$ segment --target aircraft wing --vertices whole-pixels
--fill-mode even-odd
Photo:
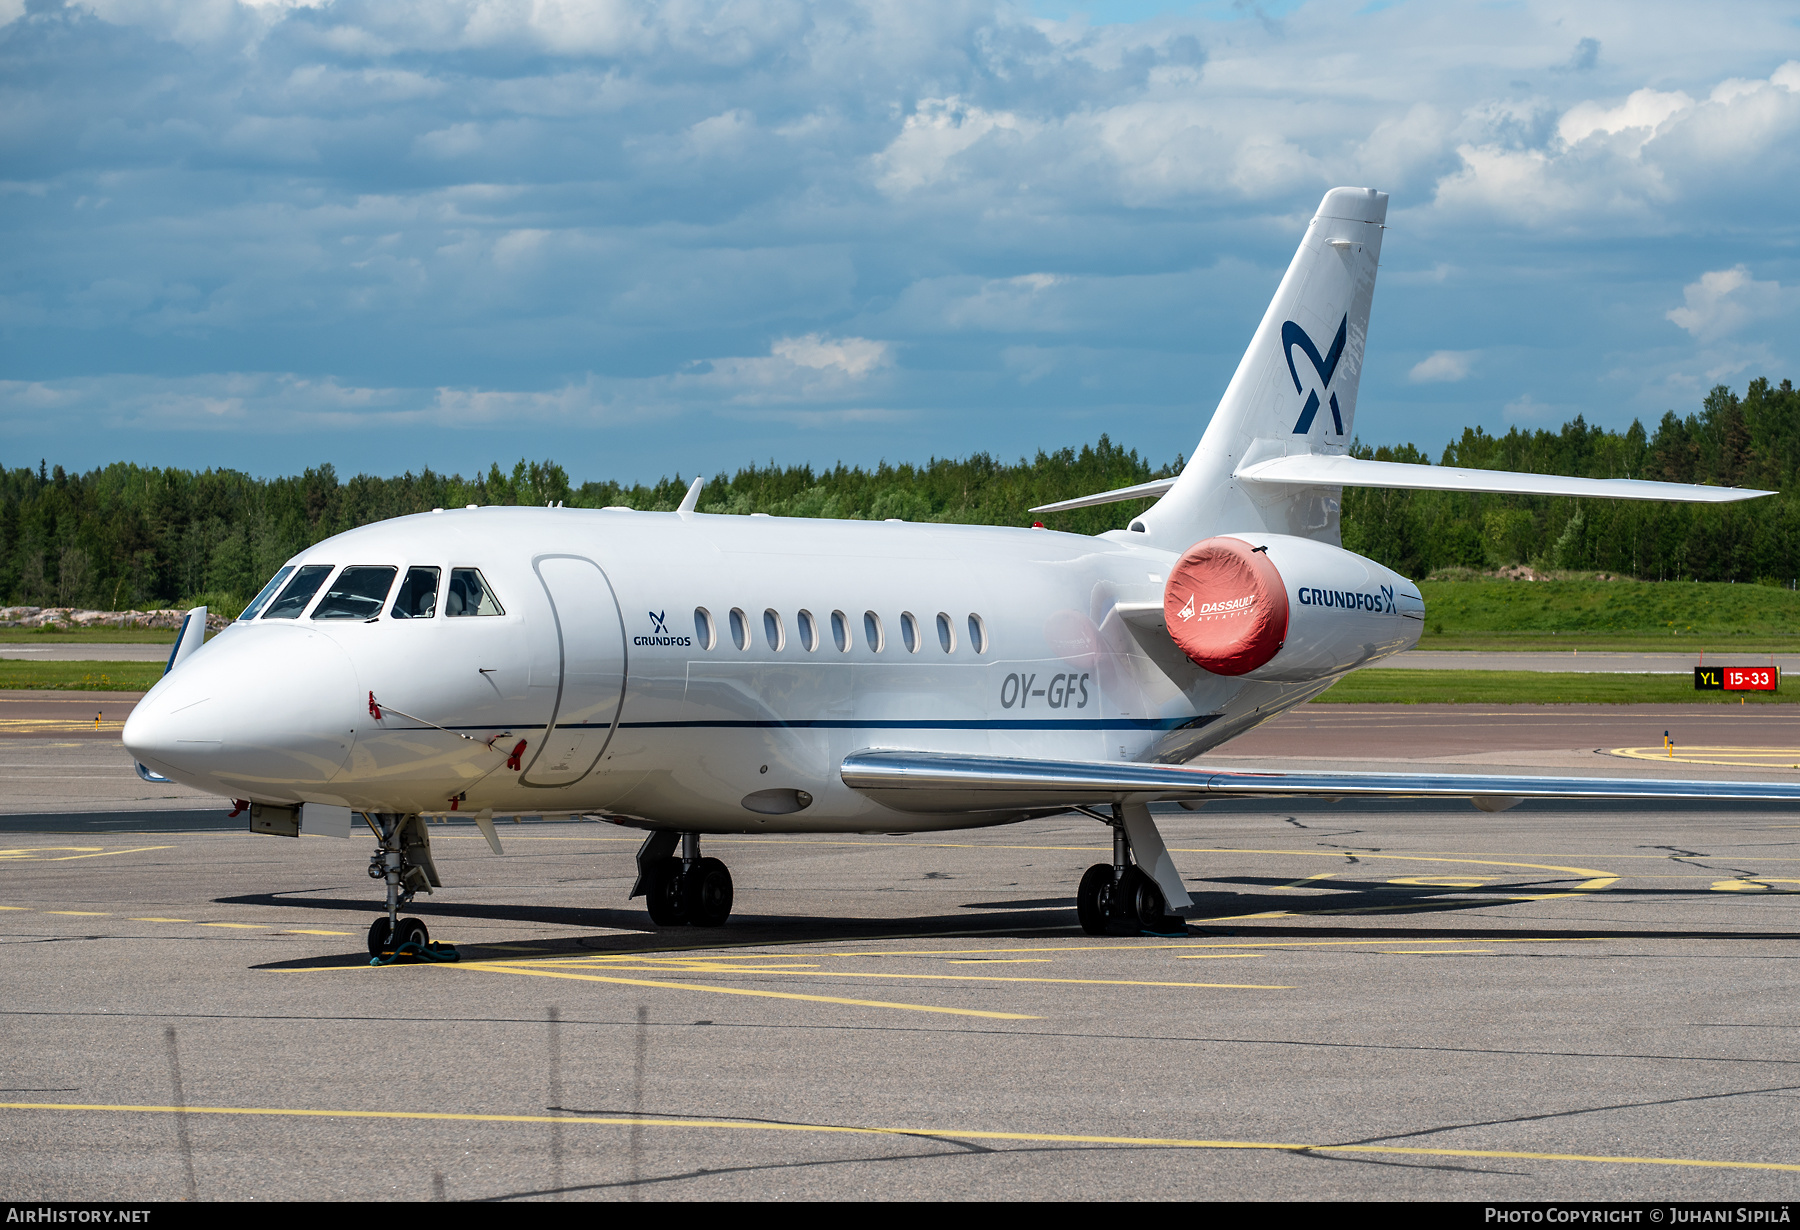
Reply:
[[[1258,772],[1210,768],[1202,764],[1177,765],[1039,760],[873,749],[854,753],[844,760],[840,775],[847,786],[887,806],[917,812],[1033,810],[1124,802],[1271,797],[1396,797],[1467,798],[1483,811],[1501,811],[1527,798],[1567,798],[1712,801],[1744,800],[1800,803],[1800,782],[1782,783],[1494,775],[1312,771]]]

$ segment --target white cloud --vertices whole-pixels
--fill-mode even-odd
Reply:
[[[770,353],[797,366],[815,369],[837,369],[853,379],[863,378],[876,369],[891,362],[891,351],[887,343],[860,337],[834,339],[818,333],[797,337],[782,338],[772,344]]]
[[[1414,383],[1451,383],[1463,381],[1469,374],[1472,361],[1478,352],[1439,350],[1413,366],[1408,373],[1408,380]]]
[[[1703,273],[1699,279],[1684,288],[1685,305],[1665,313],[1666,318],[1701,341],[1711,341],[1736,331],[1754,320],[1780,313],[1783,288],[1775,281],[1759,282],[1751,277],[1746,266],[1740,264],[1730,269]]]
[[[1635,90],[1613,105],[1587,99],[1565,109],[1557,120],[1554,141],[1535,143],[1493,139],[1463,142],[1456,150],[1463,166],[1438,181],[1435,207],[1453,214],[1483,214],[1532,227],[1596,226],[1612,230],[1668,230],[1673,209],[1700,207],[1732,183],[1740,197],[1757,176],[1792,177],[1795,145],[1800,142],[1800,63],[1789,61],[1763,80],[1726,79],[1700,103],[1684,91]]]
[[[995,131],[1019,132],[1027,128],[1016,115],[967,105],[958,96],[920,99],[913,114],[907,117],[898,136],[876,157],[877,183],[888,193],[908,193],[953,175],[952,161]]]
[[[1681,91],[1665,93],[1649,89],[1641,89],[1630,94],[1624,102],[1612,108],[1606,108],[1596,102],[1586,101],[1576,105],[1563,114],[1557,125],[1558,136],[1568,145],[1577,144],[1595,133],[1612,135],[1634,129],[1638,146],[1647,143],[1667,120],[1693,108],[1694,100]]]

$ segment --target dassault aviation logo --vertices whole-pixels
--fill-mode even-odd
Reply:
[[[651,634],[634,636],[633,646],[660,646],[687,647],[692,645],[692,637],[671,635],[666,625],[666,609],[662,612],[646,612],[652,624]]]
[[[1321,404],[1320,391],[1328,391],[1347,342],[1347,312],[1328,351],[1323,357],[1311,338],[1301,326],[1291,320],[1284,323],[1282,330],[1283,349],[1297,395],[1305,391],[1295,363],[1294,350],[1297,346],[1311,362],[1320,378],[1320,388],[1310,392],[1294,429],[1294,434],[1308,434]],[[1336,393],[1329,393],[1329,405],[1336,434],[1343,435],[1345,430]]]
[[[1192,620],[1198,615],[1209,619],[1222,618],[1249,610],[1255,603],[1255,598],[1252,594],[1210,603],[1196,605],[1194,598],[1190,595],[1186,603],[1177,613],[1184,622]]]

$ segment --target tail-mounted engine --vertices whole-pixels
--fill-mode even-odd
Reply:
[[[1331,545],[1293,536],[1250,532],[1204,539],[1186,551],[1168,576],[1163,607],[1169,635],[1191,660],[1210,673],[1259,680],[1302,682],[1324,678],[1413,647],[1423,627],[1424,603],[1414,584],[1378,563]]]

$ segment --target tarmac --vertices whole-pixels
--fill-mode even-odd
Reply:
[[[596,821],[501,825],[501,858],[468,825],[431,826],[444,888],[410,907],[460,962],[370,967],[363,939],[381,895],[362,870],[371,842],[253,836],[204,800],[150,796],[108,731],[13,728],[0,742],[0,775],[15,791],[1,820],[0,1190],[19,1200],[320,1199],[1155,1199],[1788,1200],[1800,1195],[1800,911],[1800,812],[1785,808],[1528,803],[1498,816],[1440,802],[1238,803],[1159,809],[1160,824],[1196,902],[1183,935],[1083,936],[1071,900],[1083,869],[1108,857],[1105,827],[1075,815],[937,836],[706,838],[736,879],[736,914],[724,929],[656,929],[628,894],[639,833]],[[1588,771],[1740,778],[1800,774],[1800,717],[1719,706],[1329,706],[1307,706],[1221,748],[1220,763],[1540,766],[1559,757]],[[4,719],[81,726],[81,710],[24,696]],[[1679,760],[1623,754],[1660,745],[1668,728]]]

